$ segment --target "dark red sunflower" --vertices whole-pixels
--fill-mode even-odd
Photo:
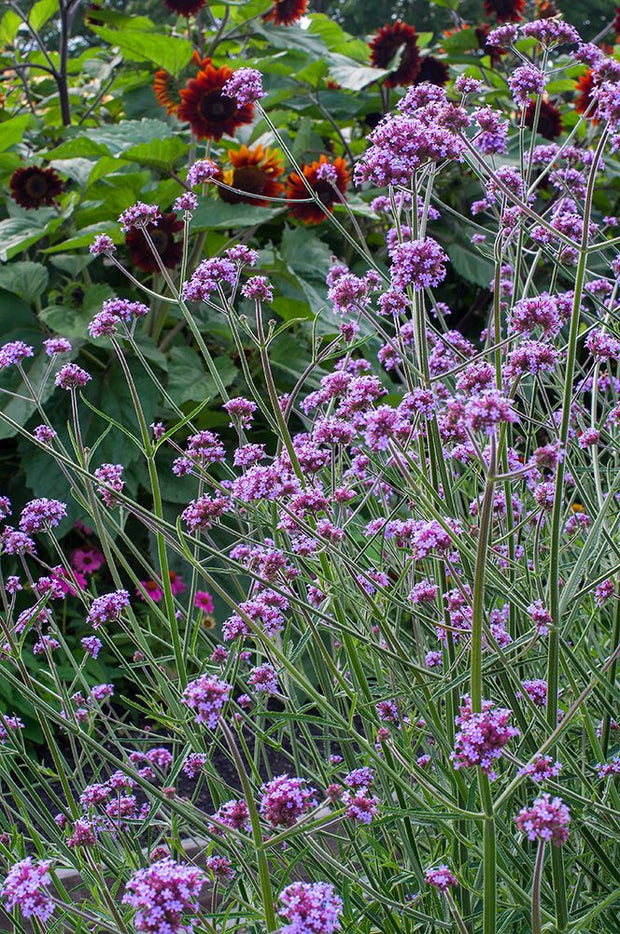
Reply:
[[[562,116],[557,107],[548,101],[542,99],[541,103],[537,127],[537,133],[547,140],[553,140],[559,137],[562,132]],[[526,126],[532,129],[533,127],[536,108],[536,103],[533,99],[529,104],[525,111],[524,121]]]
[[[18,169],[13,173],[9,181],[9,185],[12,197],[15,202],[26,209],[35,209],[45,206],[51,206],[62,191],[63,184],[60,178],[52,168],[41,168],[33,166]]]
[[[442,87],[449,81],[449,69],[445,62],[431,55],[427,55],[421,61],[421,66],[415,81],[415,85],[426,82]]]
[[[588,69],[578,80],[576,86],[577,96],[575,100],[575,111],[580,114],[585,114],[593,101],[594,79],[594,73],[592,69]],[[597,104],[595,103],[594,108],[590,110],[590,118],[596,118]]]
[[[274,0],[273,8],[264,16],[265,21],[273,21],[275,25],[291,25],[300,19],[306,12],[308,4],[308,0]]]
[[[170,11],[182,16],[188,17],[194,15],[206,5],[207,0],[164,0],[165,5]]]
[[[175,213],[166,213],[160,219],[157,225],[149,224],[147,230],[158,252],[164,266],[169,269],[175,268],[181,261],[183,249],[182,242],[175,239],[175,235],[185,226]],[[126,235],[126,243],[132,263],[144,272],[159,272],[159,266],[141,229],[134,228]]]
[[[371,51],[371,62],[375,67],[384,69],[388,67],[398,54],[400,56],[396,69],[388,74],[384,80],[385,85],[389,87],[406,86],[413,84],[418,75],[421,65],[416,32],[413,27],[397,19],[393,24],[383,26],[369,44]]]
[[[285,188],[278,180],[284,173],[283,161],[275,151],[258,144],[252,148],[242,145],[237,151],[229,150],[228,155],[232,168],[224,171],[222,179],[227,185],[256,196],[261,195],[267,198],[278,197]],[[248,203],[257,206],[269,206],[269,201],[254,197],[248,197],[219,187],[220,198],[228,203]]]
[[[516,22],[520,21],[526,4],[526,0],[483,0],[483,8],[488,16],[495,16],[496,20],[500,22],[507,22],[509,21]]]
[[[300,174],[296,172],[289,174],[286,194],[290,213],[307,224],[318,224],[325,220],[326,212],[332,213],[334,203],[339,200],[332,183],[317,176],[317,172],[322,165],[331,165],[335,171],[335,186],[343,197],[346,193],[350,180],[350,174],[347,168],[345,160],[339,157],[332,161],[322,154],[319,160],[301,167],[303,175],[313,190],[318,196],[323,208],[313,201],[302,201],[310,196]]]
[[[619,36],[620,34],[620,6],[615,7],[615,14],[613,26],[614,35]]]
[[[234,99],[221,94],[222,89],[234,72],[226,66],[215,68],[210,62],[203,65],[196,78],[190,79],[185,87],[180,90],[181,102],[177,110],[177,115],[180,120],[189,122],[193,133],[199,139],[207,138],[218,140],[225,134],[232,136],[239,126],[250,123],[253,119],[254,107],[252,103],[239,107]]]

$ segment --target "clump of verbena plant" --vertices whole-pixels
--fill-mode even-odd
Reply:
[[[108,300],[89,325],[92,337],[109,340],[127,379],[134,406],[133,422],[108,428],[128,435],[147,465],[151,495],[137,501],[127,494],[123,463],[100,463],[96,446],[84,447],[81,421],[90,409],[88,372],[72,361],[69,341],[50,341],[46,376],[71,397],[68,442],[62,441],[41,385],[28,378],[32,347],[15,341],[0,349],[0,365],[18,367],[42,421],[31,433],[2,416],[55,461],[88,519],[110,582],[104,590],[86,582],[54,536],[67,508],[63,500],[35,499],[13,518],[9,499],[2,499],[3,676],[35,709],[48,747],[45,768],[28,755],[16,715],[2,714],[4,908],[43,930],[57,922],[74,930],[362,932],[431,931],[590,931],[617,926],[616,678],[620,613],[618,595],[618,258],[613,218],[598,216],[594,193],[620,142],[619,66],[557,18],[495,29],[487,43],[506,50],[515,112],[508,116],[486,101],[483,81],[462,73],[447,91],[426,83],[410,88],[372,133],[353,173],[359,187],[377,189],[372,205],[385,236],[385,254],[370,255],[350,214],[333,214],[339,171],[327,161],[299,179],[314,210],[323,209],[356,254],[353,270],[335,259],[326,287],[337,324],[292,392],[280,396],[269,358],[281,334],[271,316],[272,288],[252,247],[238,242],[176,278],[160,263],[166,291],[160,298],[179,309],[218,389],[237,443],[228,449],[220,436],[174,406],[135,339],[149,305],[121,299]],[[441,291],[450,261],[441,237],[442,181],[456,169],[478,179],[479,194],[461,223],[492,270],[487,326],[476,342],[451,329]],[[241,353],[248,342],[261,357],[265,392],[246,370],[248,397],[229,398],[193,316],[200,302],[221,315]],[[548,83],[579,61],[594,72],[591,105],[559,143],[537,145],[536,131]],[[126,701],[139,714],[131,725],[118,713],[113,683],[92,684],[85,665],[105,645],[134,689]],[[127,359],[134,354],[178,420],[148,425]],[[185,257],[200,186],[221,183],[216,165],[205,159],[192,167],[176,207],[184,220]],[[81,608],[83,655],[69,652],[58,607],[65,598]],[[159,262],[150,232],[159,209],[138,203],[120,216],[125,230],[140,230]],[[226,91],[260,113],[261,77],[251,70],[232,79]],[[195,491],[173,522],[162,508],[162,487],[190,477]],[[202,624],[214,594],[230,607],[219,638]],[[71,898],[57,870],[74,866],[91,897]],[[155,543],[149,556],[136,548],[129,524],[142,523]],[[91,251],[119,265],[111,238],[100,236]],[[166,448],[174,448],[173,475],[163,474],[159,459]],[[40,663],[34,672],[22,659],[32,643]],[[179,555],[188,569],[185,582],[170,570]],[[322,198],[313,183],[334,187],[334,200]],[[270,430],[257,441],[252,429],[259,417]],[[133,657],[116,649],[120,637],[132,646]]]

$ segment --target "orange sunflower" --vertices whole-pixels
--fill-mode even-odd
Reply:
[[[523,14],[527,0],[483,0],[483,7],[486,13],[490,17],[494,15],[498,22],[518,22],[523,18]]]
[[[371,52],[371,63],[378,68],[386,69],[400,50],[400,59],[396,69],[388,74],[384,80],[384,84],[388,87],[406,86],[412,84],[417,77],[421,67],[420,56],[417,43],[417,34],[415,28],[397,19],[393,24],[383,26],[369,44]]]
[[[308,0],[274,0],[273,8],[263,17],[267,21],[272,20],[275,25],[291,25],[298,20],[305,14],[308,4]]]
[[[321,155],[320,160],[301,167],[302,174],[320,200],[322,207],[313,201],[302,201],[310,196],[300,174],[296,172],[289,174],[286,192],[286,196],[291,214],[307,224],[319,224],[325,219],[325,215],[332,212],[334,203],[339,200],[335,190],[336,188],[344,198],[350,181],[350,175],[344,159],[337,157],[332,163],[325,155]],[[329,181],[325,174],[333,174],[334,182]],[[322,169],[321,166],[331,166],[330,170]]]
[[[223,173],[222,180],[228,185],[254,196],[262,196],[266,199],[279,196],[285,187],[278,180],[284,172],[283,163],[277,152],[259,144],[252,148],[242,145],[237,151],[229,150],[228,155],[232,167]],[[219,187],[220,198],[228,203],[248,203],[257,206],[269,206],[269,201],[256,197],[250,197]]]
[[[158,69],[155,73],[153,85],[155,96],[159,104],[166,109],[167,114],[176,113],[181,102],[179,90],[174,79],[169,73],[162,69]]]
[[[189,122],[193,133],[199,139],[211,139],[218,140],[225,134],[232,136],[238,127],[252,122],[255,107],[250,103],[239,107],[234,99],[221,94],[222,89],[234,72],[226,66],[216,68],[209,62],[204,62],[195,79],[191,78],[180,92],[181,102],[177,110],[177,115],[180,120]]]
[[[575,100],[575,111],[580,114],[585,114],[593,101],[594,81],[594,73],[591,68],[577,80],[576,86],[577,96]],[[597,103],[590,111],[590,119],[596,119]]]

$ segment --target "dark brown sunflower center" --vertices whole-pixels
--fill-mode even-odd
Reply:
[[[267,179],[264,172],[259,168],[255,166],[242,166],[234,170],[233,177],[233,187],[252,194],[261,194],[264,190]]]
[[[25,189],[28,196],[35,200],[43,200],[47,195],[49,187],[46,177],[42,174],[37,173],[30,176],[25,183]]]
[[[150,235],[158,252],[163,255],[168,247],[170,239],[168,234],[163,230],[155,228],[156,229],[150,231]]]
[[[231,98],[223,96],[219,90],[205,94],[202,98],[199,105],[199,110],[204,119],[211,122],[224,122],[232,118],[237,109],[236,102]]]

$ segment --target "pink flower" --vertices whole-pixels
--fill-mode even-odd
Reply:
[[[281,906],[278,913],[290,923],[280,930],[294,934],[332,934],[340,929],[339,917],[343,908],[342,899],[335,894],[333,886],[325,882],[314,883],[294,882],[287,886],[277,898]]]
[[[434,868],[428,869],[425,874],[425,879],[426,883],[436,888],[443,893],[447,892],[450,886],[455,886],[459,883],[456,878],[446,865],[442,864]]]
[[[194,599],[194,606],[207,614],[213,614],[214,606],[212,595],[207,591],[196,591]]]
[[[552,798],[547,792],[535,800],[530,808],[524,807],[515,818],[516,825],[531,841],[536,840],[549,841],[556,846],[561,846],[567,841],[569,834],[570,812],[568,808],[559,797]]]
[[[50,860],[34,862],[30,856],[12,866],[8,873],[0,894],[6,908],[10,911],[19,906],[25,918],[35,917],[43,923],[47,922],[55,911],[54,906],[46,890],[51,883],[51,878],[48,870],[51,864]]]
[[[102,552],[91,548],[80,549],[73,550],[71,557],[72,568],[82,574],[88,575],[94,573],[105,564],[105,558]]]

